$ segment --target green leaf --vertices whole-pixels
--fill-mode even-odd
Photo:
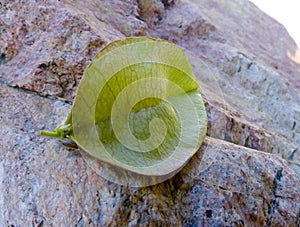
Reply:
[[[55,131],[60,137],[64,136],[72,139],[86,152],[96,158],[118,169],[135,173],[139,175],[152,177],[171,176],[178,172],[199,148],[206,134],[207,118],[205,108],[199,90],[199,85],[193,73],[187,58],[182,50],[174,44],[163,40],[144,37],[135,37],[113,42],[100,51],[86,69],[77,91],[76,97],[68,120]]]

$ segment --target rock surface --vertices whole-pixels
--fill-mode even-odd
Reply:
[[[246,0],[220,1],[197,0],[93,1],[51,0],[46,2],[36,1],[1,1],[0,8],[0,167],[0,226],[7,226],[71,226],[286,226],[300,226],[300,212],[300,65],[288,57],[298,52],[296,45],[283,27]],[[57,140],[39,137],[40,129],[52,129],[66,118],[84,69],[96,53],[108,42],[128,36],[145,35],[167,39],[183,47],[190,60],[195,74],[199,80],[206,105],[209,119],[208,136],[201,148],[181,172],[166,182],[146,188],[131,188],[114,184],[98,176],[85,162],[78,149],[70,147]]]

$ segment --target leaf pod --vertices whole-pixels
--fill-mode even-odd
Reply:
[[[176,45],[167,41],[146,37],[134,37],[112,42],[98,53],[86,69],[80,82],[71,112],[65,123],[57,127],[53,133],[41,132],[45,135],[62,138],[69,137],[83,150],[82,154],[94,167],[100,175],[117,183],[135,186],[144,186],[161,182],[171,177],[178,172],[199,148],[206,134],[207,118],[204,104],[199,91],[199,86],[184,52]]]

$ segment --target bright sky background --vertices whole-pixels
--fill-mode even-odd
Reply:
[[[249,0],[252,2],[265,12],[285,26],[289,33],[298,45],[298,48],[300,48],[300,1],[298,0]]]

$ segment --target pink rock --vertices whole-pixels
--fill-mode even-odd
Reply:
[[[299,63],[293,58],[298,52],[295,42],[290,38],[285,28],[247,1],[172,0],[94,1],[51,0],[47,1],[1,1],[0,8],[0,146],[0,226],[7,226],[49,226],[157,226],[300,226],[300,221],[300,101]],[[145,35],[167,39],[179,45],[185,50],[200,84],[208,115],[208,136],[200,149],[180,173],[169,180],[157,185],[138,189],[118,185],[101,178],[83,159],[78,149],[56,140],[39,137],[39,130],[53,128],[65,119],[69,111],[84,69],[98,51],[111,41],[129,36],[141,36]]]

